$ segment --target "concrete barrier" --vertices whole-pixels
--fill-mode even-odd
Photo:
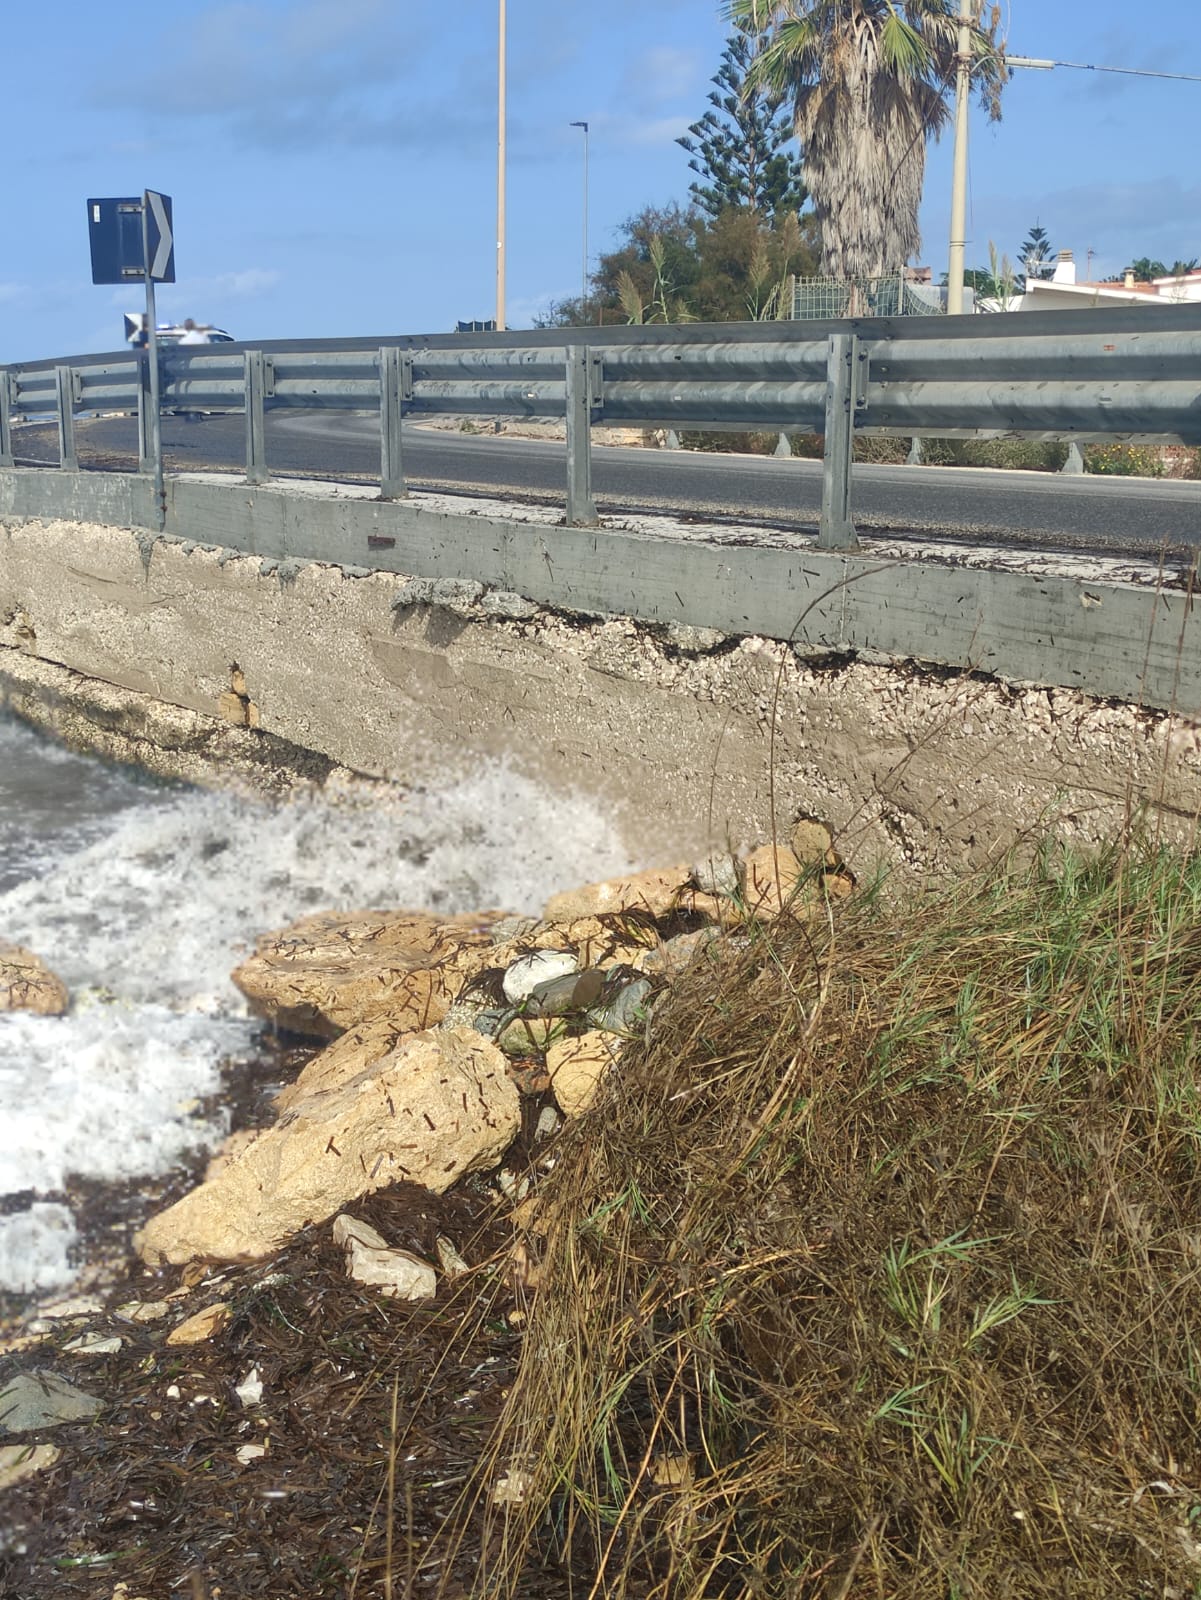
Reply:
[[[0,474],[0,693],[25,714],[106,751],[197,778],[237,763],[260,776],[292,766],[318,778],[332,765],[406,784],[439,785],[488,760],[504,761],[556,792],[585,791],[609,805],[634,854],[650,857],[736,845],[804,813],[831,821],[853,866],[940,872],[991,859],[1046,819],[1085,843],[1107,838],[1143,805],[1176,834],[1189,831],[1198,801],[1196,628],[1183,592],[1046,574],[971,569],[890,555],[821,556],[807,548],[748,549],[636,527],[598,534],[431,508],[430,501],[393,506],[329,490],[176,480],[165,538],[132,527],[147,485],[135,478],[21,472]],[[1083,693],[1083,676],[1096,672],[1112,700]],[[1030,684],[1044,662],[1059,678]],[[629,615],[603,615],[625,598]]]

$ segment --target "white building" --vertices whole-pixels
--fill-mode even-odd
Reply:
[[[1132,272],[1126,271],[1124,282],[1078,282],[1072,251],[1060,251],[1052,279],[1028,279],[1024,294],[1013,297],[1007,309],[1026,311],[1085,309],[1124,304],[1171,304],[1201,301],[1201,271],[1137,283]]]

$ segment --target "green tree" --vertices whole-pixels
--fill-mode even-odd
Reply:
[[[898,273],[921,246],[917,216],[923,187],[927,141],[944,127],[955,80],[958,5],[952,0],[725,0],[733,24],[755,35],[758,47],[748,74],[749,83],[791,100],[797,136],[804,153],[805,177],[821,229],[823,272],[840,279]],[[999,117],[999,94],[1006,74],[999,42],[1000,10],[995,5],[987,25],[981,19],[984,0],[976,0],[976,19],[970,31],[976,86],[992,117]]]
[[[1019,262],[1024,274],[1023,282],[1027,279],[1051,279],[1055,269],[1055,250],[1044,228],[1036,224],[1029,232],[1020,249]]]
[[[788,315],[787,288],[791,275],[812,273],[816,266],[819,247],[812,213],[785,212],[774,226],[749,207],[726,206],[716,218],[706,217],[699,206],[648,207],[623,223],[617,248],[600,256],[592,279],[589,306],[592,321],[631,322],[765,320]],[[578,298],[552,304],[539,320],[539,326],[571,326],[581,321]]]
[[[701,180],[690,185],[690,194],[705,215],[716,219],[725,207],[748,207],[773,220],[786,212],[800,212],[807,198],[800,160],[784,147],[794,138],[789,119],[779,114],[779,98],[746,81],[755,48],[751,36],[739,27],[728,41],[708,99],[710,108],[677,142],[690,156],[689,167]]]

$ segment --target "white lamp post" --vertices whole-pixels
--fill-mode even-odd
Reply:
[[[582,226],[583,234],[580,314],[582,323],[586,319],[588,264],[588,201],[589,169],[589,123],[585,120],[571,122],[570,127],[583,129],[583,219]]]
[[[506,216],[506,0],[499,0],[498,61],[497,253],[496,260],[496,327],[503,330],[506,326],[506,291],[505,268]]]

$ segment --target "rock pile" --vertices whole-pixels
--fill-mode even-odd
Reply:
[[[537,919],[491,911],[445,919],[412,910],[320,913],[264,937],[232,977],[258,1015],[287,1030],[331,1041],[277,1097],[278,1121],[255,1136],[236,1135],[201,1185],[148,1223],[136,1242],[150,1266],[195,1261],[248,1261],[268,1256],[304,1226],[337,1218],[351,1255],[364,1260],[388,1246],[366,1241],[345,1209],[358,1198],[401,1180],[442,1194],[468,1172],[495,1169],[523,1126],[523,1106],[533,1106],[535,1138],[589,1109],[620,1058],[623,1041],[644,1031],[658,991],[713,941],[751,919],[813,915],[852,886],[824,825],[803,819],[788,839],[767,844],[745,856],[643,872],[557,894]]]
[[[494,1171],[514,1229],[508,1277],[517,1300],[539,1287],[539,1199],[530,1193],[548,1135],[595,1105],[607,1082],[616,1081],[623,1047],[651,1026],[657,998],[679,972],[755,922],[826,914],[852,883],[823,825],[802,821],[789,838],[733,858],[636,874],[556,895],[538,919],[491,912],[449,918],[408,911],[322,912],[264,937],[233,977],[256,1012],[279,1026],[328,1043],[277,1096],[277,1120],[265,1130],[233,1134],[198,1186],[144,1226],[136,1245],[148,1267],[183,1266],[178,1285],[159,1298],[112,1303],[90,1295],[46,1305],[13,1336],[0,1341],[0,1353],[37,1361],[54,1346],[74,1362],[130,1358],[126,1345],[159,1344],[186,1357],[229,1339],[238,1311],[228,1280],[239,1264],[282,1259],[285,1246],[307,1225],[328,1223],[349,1275],[375,1295],[432,1306],[481,1263],[465,1261],[453,1239],[434,1229],[416,1250],[402,1248],[351,1207],[380,1215],[381,1189],[444,1197],[465,1173]],[[95,1417],[103,1402],[49,1367],[35,1366],[0,1385],[0,1491],[53,1467],[61,1453],[43,1435]],[[66,1008],[67,992],[31,953],[4,945],[0,1003]],[[235,1391],[243,1407],[257,1406],[262,1382],[255,1366]],[[236,1450],[240,1470],[268,1453],[267,1435]],[[195,1373],[194,1405],[218,1401]],[[184,1405],[188,1393],[172,1382],[160,1403]],[[261,1289],[277,1281],[268,1265]]]

